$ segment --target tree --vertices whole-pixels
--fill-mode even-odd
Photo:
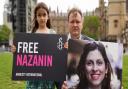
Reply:
[[[100,25],[100,21],[98,16],[85,16],[84,19],[83,28],[82,33],[96,40],[98,40],[99,33],[98,29]]]
[[[2,25],[2,27],[0,29],[0,43],[3,42],[5,42],[9,40],[9,36],[11,31],[6,25]]]

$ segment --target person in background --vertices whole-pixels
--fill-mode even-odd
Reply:
[[[83,26],[83,22],[84,18],[83,19],[82,11],[78,8],[73,7],[68,13],[68,28],[69,30],[68,39],[66,40],[73,39],[86,40],[91,41],[95,41],[93,39],[85,35],[81,34]],[[70,81],[70,78],[74,78],[78,80],[75,81],[78,83],[79,77],[78,77],[76,72],[75,72],[77,67],[72,67],[71,65],[77,66],[75,65],[79,64],[76,62],[80,59],[77,58],[77,54],[71,53],[72,57],[69,58],[72,58],[67,60],[71,60],[70,63],[72,63],[68,65],[70,65],[70,71],[72,71],[72,73],[70,74],[69,75],[69,70],[68,72],[69,77],[66,77],[69,79],[66,79]],[[66,89],[70,88],[68,87],[73,85],[69,85],[66,84],[70,84],[65,81],[64,82],[61,86],[61,89]],[[68,45],[66,45],[67,47],[68,49]],[[72,75],[71,77],[71,74],[73,74]],[[75,70],[73,71],[71,70]],[[75,82],[74,84],[76,84]]]
[[[82,35],[81,32],[82,32],[84,17],[83,19],[82,11],[78,8],[72,8],[68,13],[68,28],[69,30],[68,39],[77,39],[84,40],[95,41],[93,39],[85,35]]]

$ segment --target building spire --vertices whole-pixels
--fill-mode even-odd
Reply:
[[[99,7],[102,8],[104,7],[104,0],[99,0]]]
[[[57,14],[59,14],[59,10],[57,5]]]

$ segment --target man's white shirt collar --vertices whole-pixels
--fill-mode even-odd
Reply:
[[[68,40],[71,39],[71,34],[69,32],[68,37],[67,41]],[[82,35],[80,34],[79,40],[82,40]]]

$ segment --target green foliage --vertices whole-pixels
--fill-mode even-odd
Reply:
[[[25,81],[14,81],[11,79],[12,73],[12,64],[13,62],[12,53],[6,52],[2,52],[4,53],[0,52],[0,89],[25,89]]]
[[[0,29],[0,42],[8,41],[11,30],[5,25],[3,25]]]
[[[123,78],[122,82],[123,86],[123,89],[128,89],[128,83],[127,85],[128,81],[128,55],[124,55],[123,58],[123,75],[122,73]]]
[[[82,33],[96,40],[98,39],[99,32],[98,29],[100,25],[100,21],[98,17],[96,16],[85,16],[84,19],[83,28]]]

